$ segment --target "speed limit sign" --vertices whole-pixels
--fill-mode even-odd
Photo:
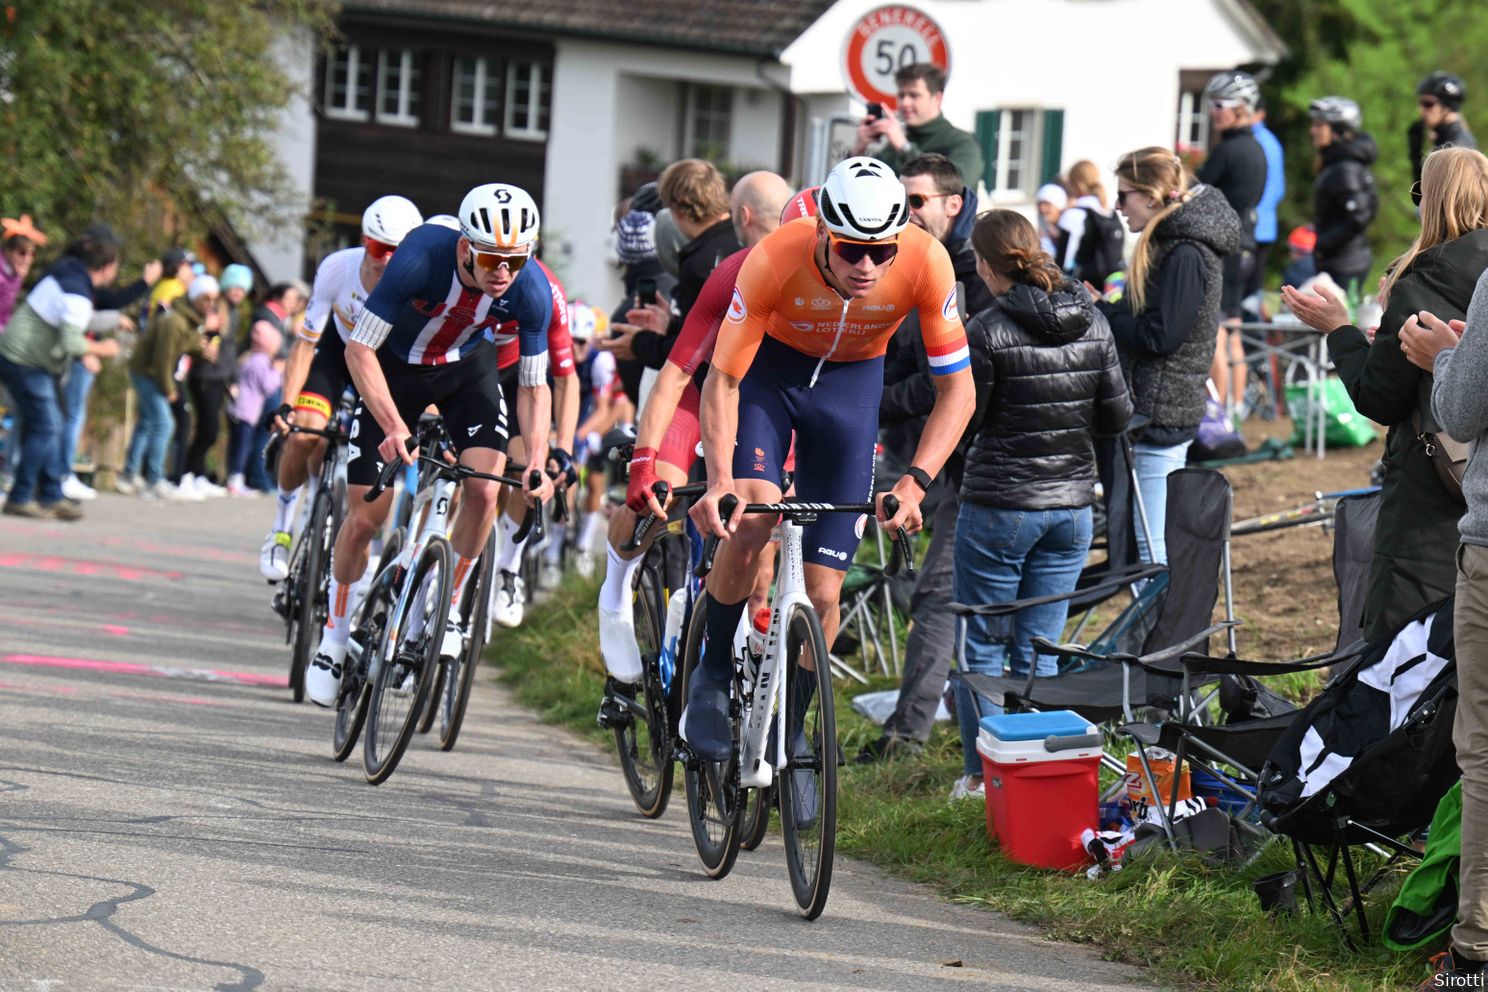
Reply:
[[[844,47],[844,76],[849,90],[866,103],[877,102],[892,110],[897,106],[897,88],[893,77],[900,68],[917,63],[930,63],[947,72],[949,67],[949,54],[944,33],[932,19],[917,9],[906,5],[887,5],[873,10],[861,18],[851,29]]]

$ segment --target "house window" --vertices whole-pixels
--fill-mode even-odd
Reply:
[[[325,113],[329,117],[353,120],[366,120],[372,108],[372,63],[371,54],[354,45],[337,48],[327,60],[325,92]]]
[[[551,84],[546,68],[540,64],[524,62],[512,62],[508,64],[507,79],[505,129],[508,136],[531,139],[542,139],[546,137],[549,124],[551,97]]]
[[[416,111],[419,95],[420,67],[413,51],[406,49],[387,49],[379,52],[377,119],[379,123],[415,128],[419,124]]]
[[[731,126],[734,92],[731,87],[710,85],[695,85],[690,88],[689,112],[690,146],[692,156],[709,159],[721,159],[727,155],[730,147]]]
[[[1002,110],[997,138],[997,154],[993,168],[994,182],[991,190],[994,194],[1031,192],[1030,187],[1036,172],[1034,129],[1035,111],[1024,109]]]
[[[499,77],[495,61],[485,58],[456,58],[454,64],[454,78],[451,129],[458,132],[482,135],[494,135],[497,130],[499,111]]]
[[[1177,119],[1177,135],[1176,148],[1181,153],[1201,153],[1208,149],[1210,123],[1207,106],[1201,90],[1180,92]]]

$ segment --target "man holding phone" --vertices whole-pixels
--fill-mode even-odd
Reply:
[[[662,202],[669,211],[678,230],[688,240],[679,253],[680,271],[670,307],[658,293],[646,297],[644,281],[636,282],[638,305],[626,313],[627,322],[613,324],[611,337],[597,343],[621,361],[633,359],[652,369],[661,369],[706,280],[719,262],[742,248],[733,227],[728,191],[721,173],[710,163],[697,159],[684,159],[669,166],[660,177],[659,188]]]
[[[941,154],[953,162],[967,184],[974,192],[983,174],[983,158],[974,134],[953,127],[941,112],[946,77],[943,71],[931,63],[918,63],[901,68],[896,74],[898,117],[878,104],[870,104],[868,114],[859,126],[853,155],[870,155],[890,166],[897,174],[904,166],[925,154]]]

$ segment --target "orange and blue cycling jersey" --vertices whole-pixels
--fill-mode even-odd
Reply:
[[[949,255],[938,241],[917,227],[907,227],[898,238],[898,252],[874,290],[867,297],[845,300],[827,284],[814,259],[817,246],[817,220],[801,219],[788,223],[766,237],[753,249],[740,270],[728,314],[720,330],[711,364],[740,379],[749,369],[764,338],[769,337],[806,356],[834,362],[851,362],[882,357],[894,332],[911,311],[917,311],[932,373],[943,375],[969,368],[969,348],[958,310],[955,277]]]

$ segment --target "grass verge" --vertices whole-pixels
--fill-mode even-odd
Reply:
[[[1211,867],[1194,857],[1160,854],[1138,860],[1101,881],[1025,868],[1004,860],[986,836],[980,803],[946,803],[945,797],[960,768],[959,740],[952,728],[939,725],[923,757],[864,767],[847,765],[841,780],[839,851],[934,887],[953,900],[989,908],[1044,929],[1052,938],[1098,946],[1106,958],[1150,967],[1153,981],[1174,989],[1249,992],[1384,992],[1411,988],[1427,975],[1423,955],[1399,956],[1375,944],[1357,952],[1349,950],[1326,919],[1305,911],[1295,919],[1274,920],[1262,914],[1250,886],[1254,878],[1291,867],[1290,849],[1274,843],[1255,864],[1244,870]],[[593,723],[605,676],[598,654],[594,608],[598,583],[570,581],[545,603],[530,609],[522,628],[498,633],[490,652],[519,701],[548,720],[571,728],[603,747],[613,747],[613,738]],[[839,740],[850,756],[878,730],[850,709],[848,698],[863,689],[838,687]],[[1375,932],[1397,884],[1391,880],[1370,897]]]

